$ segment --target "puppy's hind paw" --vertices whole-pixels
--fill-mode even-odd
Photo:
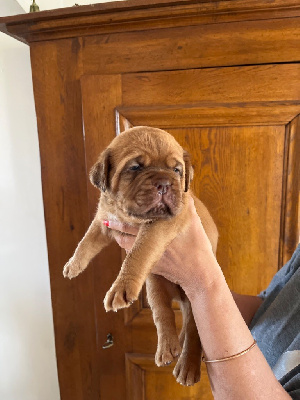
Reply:
[[[175,376],[177,382],[185,386],[192,386],[196,383],[200,381],[200,375],[201,373],[200,369],[201,361],[196,359],[189,358],[184,354],[182,354],[179,359],[173,371],[173,375]]]
[[[132,284],[128,284],[121,282],[117,283],[114,283],[110,290],[107,293],[104,300],[104,306],[106,311],[116,311],[120,309],[129,307],[133,302],[137,300],[139,292],[136,291]]]
[[[157,366],[162,367],[160,366],[165,366],[171,364],[171,362],[179,356],[181,352],[181,347],[177,336],[175,337],[169,336],[161,340],[159,340],[158,347],[155,356],[155,362]]]

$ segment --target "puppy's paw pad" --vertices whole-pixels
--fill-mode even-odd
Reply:
[[[165,366],[170,364],[180,355],[181,351],[181,347],[180,345],[177,337],[175,337],[171,339],[166,339],[160,342],[158,345],[157,351],[155,357],[155,362],[157,366],[162,367],[160,366]]]
[[[73,278],[80,274],[82,271],[82,269],[78,263],[74,262],[75,261],[71,258],[65,265],[63,269],[63,276],[66,278],[72,279]]]
[[[200,360],[199,362],[195,360],[191,360],[186,356],[181,356],[178,361],[173,371],[173,375],[175,376],[177,382],[185,386],[192,386],[198,382],[200,381],[200,372],[201,374],[200,367]]]
[[[111,288],[107,293],[104,300],[104,306],[106,311],[112,311],[110,310],[116,311],[120,309],[129,307],[133,302],[137,300],[138,294],[135,289],[131,287],[132,286],[127,284],[121,283],[117,283],[119,284],[114,284]]]

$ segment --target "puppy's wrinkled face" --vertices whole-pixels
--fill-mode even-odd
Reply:
[[[100,157],[98,162],[91,171],[91,180],[93,184],[101,189],[115,204],[121,210],[129,216],[147,220],[152,220],[160,218],[168,218],[177,214],[181,209],[183,193],[188,190],[192,170],[187,154],[171,135],[159,129],[144,127],[136,127],[124,132],[114,140],[109,147]]]
[[[172,154],[168,156],[153,157],[153,153],[151,155],[145,150],[142,155],[137,153],[128,156],[128,161],[120,172],[117,190],[119,194],[118,198],[129,215],[149,219],[162,217],[165,218],[177,214],[181,206],[182,194],[182,179],[184,167],[179,158]]]

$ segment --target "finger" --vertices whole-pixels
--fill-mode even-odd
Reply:
[[[190,196],[189,201],[189,208],[192,213],[193,214],[197,214],[198,216],[197,211],[195,205],[194,198],[193,200],[192,196]]]
[[[126,252],[130,251],[132,248],[135,242],[135,236],[131,236],[127,235],[127,236],[122,235],[118,235],[114,237],[116,241],[121,248],[125,249]]]
[[[152,273],[160,275],[163,275],[167,265],[169,265],[170,261],[170,257],[167,255],[169,254],[168,251],[165,251],[160,260],[155,264],[151,270]]]
[[[111,229],[116,230],[123,233],[129,234],[135,236],[137,235],[139,230],[137,227],[131,226],[132,225],[122,223],[118,221],[104,221],[106,222],[102,222]]]

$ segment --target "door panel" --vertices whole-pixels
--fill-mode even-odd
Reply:
[[[243,67],[214,68],[177,71],[163,71],[155,73],[139,73],[122,75],[122,91],[123,97],[122,106],[158,106],[187,105],[188,108],[197,104],[214,106],[216,113],[219,106],[235,106],[239,103],[250,103],[254,106],[261,107],[273,107],[272,102],[283,102],[287,104],[299,104],[299,92],[300,64],[275,64],[273,65],[259,65]]]
[[[228,127],[181,129],[169,130],[186,150],[190,152],[194,161],[195,177],[191,188],[209,209],[218,227],[220,237],[217,254],[218,259],[231,289],[241,293],[255,295],[269,282],[278,269],[278,238],[280,234],[280,224],[282,181],[282,173],[285,133],[284,127],[272,126],[257,127]]]
[[[207,399],[213,399],[210,388],[208,384],[208,378],[205,366],[202,364],[201,373],[201,386],[199,384],[189,388],[184,387],[178,384],[174,384],[174,378],[172,374],[173,365],[162,368],[157,368],[154,363],[154,356],[147,354],[126,354],[126,373],[128,385],[127,386],[127,399],[134,400],[149,399],[153,400],[160,399],[192,400]]]
[[[215,220],[220,233],[217,257],[231,289],[247,294],[256,294],[267,286],[273,276],[296,245],[299,183],[296,156],[299,151],[299,117],[300,106],[297,100],[299,92],[299,68],[296,64],[286,65],[268,65],[256,67],[217,68],[206,70],[195,70],[115,75],[90,75],[82,77],[81,82],[87,171],[91,168],[100,153],[116,135],[131,126],[146,125],[161,127],[169,131],[192,156],[195,172],[192,188],[195,193],[207,206]],[[130,308],[121,312],[105,314],[102,299],[117,275],[121,264],[121,253],[116,245],[112,245],[94,260],[94,284],[101,394],[105,400],[122,400],[127,392],[127,400],[206,399],[213,399],[204,365],[201,383],[187,389],[177,384],[171,373],[173,366],[158,369],[153,362],[157,342],[156,333],[150,311],[143,296]],[[91,219],[96,209],[98,193],[92,185],[88,185],[89,204]],[[114,346],[106,350],[100,348],[109,332],[114,336]],[[181,322],[180,312],[175,310],[178,329]]]
[[[199,25],[200,19],[208,17],[201,11],[195,18],[195,24],[191,22],[191,17],[177,20],[180,25],[188,24],[189,26],[174,26],[174,19],[164,20],[164,28],[171,27],[171,29],[148,29],[144,20],[142,30],[137,28],[137,32],[104,32],[100,35],[88,36],[83,37],[83,66],[85,74],[94,74],[145,71],[170,70],[238,65],[270,64],[274,62],[286,63],[295,60],[299,60],[300,52],[298,40],[300,32],[298,18],[279,18],[267,20],[260,15],[263,20],[257,21],[252,20],[244,21],[217,23],[208,19],[205,24]],[[205,2],[205,7],[214,7],[213,2]],[[248,11],[252,6],[248,2]],[[218,3],[218,10],[222,3]],[[229,16],[233,18],[234,12]],[[133,24],[130,24],[132,30]]]

